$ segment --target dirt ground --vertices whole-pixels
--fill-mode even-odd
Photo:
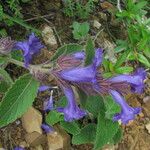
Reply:
[[[55,35],[57,32],[57,38],[59,46],[63,43],[77,42],[72,38],[72,35],[70,25],[72,26],[73,18],[69,18],[64,16],[62,12],[62,6],[59,0],[33,0],[31,3],[22,5],[23,8],[22,11],[25,20],[30,24],[38,28],[42,28],[43,24],[47,24],[56,29]],[[150,134],[146,128],[146,126],[150,121],[150,98],[144,103],[143,99],[149,96],[150,90],[150,77],[145,81],[146,87],[143,95],[136,95],[128,96],[128,102],[133,106],[141,106],[143,110],[141,114],[136,118],[136,120],[130,123],[126,126],[122,126],[123,130],[123,138],[120,143],[115,146],[111,146],[104,149],[113,150],[150,150]],[[124,31],[120,32],[123,28],[115,22],[108,22],[107,18],[105,21],[106,16],[105,12],[103,12],[101,7],[97,6],[95,12],[90,16],[89,21],[92,25],[94,19],[97,19],[102,25],[104,30],[103,35],[99,36],[96,41],[96,45],[101,47],[102,41],[106,39],[110,41],[117,37],[125,37]],[[18,120],[13,123],[2,129],[0,129],[0,147],[4,147],[7,150],[12,149],[14,145],[18,145],[25,140],[24,136],[25,132],[21,124],[20,120]],[[8,30],[10,34],[14,39],[26,34],[25,30],[20,27],[19,26],[17,32],[15,29],[17,25],[16,26]],[[92,150],[92,145],[86,144],[88,145],[72,146],[72,150]],[[34,104],[36,108],[40,109],[41,104],[38,99],[40,99],[39,96]],[[96,36],[98,31],[91,27],[91,35]],[[38,16],[44,16],[37,19],[33,18]],[[8,68],[10,69],[15,66],[11,65]],[[49,15],[45,18],[44,15]],[[25,37],[21,37],[22,39]]]

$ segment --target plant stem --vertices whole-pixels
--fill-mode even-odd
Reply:
[[[18,18],[12,17],[4,13],[3,16],[4,19],[8,19],[26,28],[27,29],[33,30],[32,31],[37,33],[41,33],[40,30],[38,30],[32,27],[25,23],[22,19]]]
[[[24,63],[20,61],[10,58],[7,60],[11,63],[15,64],[24,68],[25,68]]]
[[[33,72],[39,71],[45,73],[50,73],[53,68],[53,64],[50,64],[49,68],[44,68],[44,65],[43,64],[37,65],[29,65],[28,68],[26,68],[23,62],[10,58],[9,57],[8,62],[9,62],[17,65],[29,70],[31,72],[35,71]]]

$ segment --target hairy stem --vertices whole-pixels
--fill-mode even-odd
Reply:
[[[46,66],[42,64],[38,65],[30,65],[28,66],[30,67],[26,68],[23,62],[10,58],[8,60],[9,62],[17,65],[29,70],[30,72],[35,71],[35,72],[38,71],[45,73],[50,73],[53,68],[53,64],[51,64],[50,63],[49,68],[45,68],[44,66]]]

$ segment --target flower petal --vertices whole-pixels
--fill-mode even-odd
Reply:
[[[83,110],[78,107],[75,101],[75,97],[73,91],[71,87],[63,87],[64,92],[67,98],[68,102],[67,106],[64,108],[58,108],[57,111],[64,113],[64,117],[65,121],[71,122],[71,121],[80,119],[80,118],[84,117],[87,113]]]
[[[21,147],[17,146],[19,147],[16,147],[12,150],[25,150],[25,148]]]
[[[89,82],[95,78],[96,71],[94,70],[93,66],[90,66],[86,67],[78,67],[70,69],[67,69],[60,72],[60,77],[64,79],[65,80],[75,82]]]
[[[130,120],[134,120],[136,115],[140,113],[141,112],[141,108],[137,107],[138,108],[134,108],[130,106],[126,103],[124,99],[117,91],[111,90],[110,89],[110,93],[117,104],[118,103],[121,107],[121,113],[116,114],[113,119],[114,121],[121,120],[123,124],[127,124]]]
[[[96,49],[95,57],[93,59],[93,64],[90,65],[86,67],[76,67],[69,69],[71,68],[67,69],[64,69],[64,70],[60,72],[60,77],[68,81],[77,82],[93,82],[94,80],[94,83],[96,79],[97,67],[101,64],[102,60],[102,53],[103,55],[102,49],[98,48],[100,49]],[[78,55],[83,55],[83,53],[77,53],[79,54],[75,54]]]
[[[52,94],[49,99],[49,100],[44,102],[44,106],[43,110],[47,112],[48,111],[53,110],[54,106],[53,103],[53,99]]]
[[[49,133],[54,132],[54,128],[46,124],[42,124],[41,127],[46,133]]]
[[[45,91],[49,89],[51,89],[51,87],[49,86],[43,85],[39,87],[38,91],[41,92]]]
[[[141,68],[137,70],[134,74],[130,75],[119,75],[110,79],[109,80],[113,82],[125,82],[129,83],[131,87],[131,91],[135,93],[142,93],[144,88],[144,80],[146,77],[146,71],[145,73],[144,69]]]
[[[24,54],[25,67],[26,66],[27,68],[32,59],[33,55],[34,55],[40,52],[40,49],[44,47],[41,43],[39,39],[36,37],[34,33],[33,33],[29,36],[28,40],[20,42],[18,42],[15,44],[15,48],[18,49],[19,49],[23,50]]]

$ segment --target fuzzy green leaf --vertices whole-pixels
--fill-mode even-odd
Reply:
[[[118,129],[119,125],[118,127],[118,122],[114,122],[111,120],[106,119],[104,114],[100,113],[99,112],[98,121],[96,133],[96,137],[94,145],[94,150],[98,150],[104,146],[106,144],[111,141],[115,134],[117,133]]]
[[[104,102],[106,110],[105,115],[105,117],[112,120],[112,118],[114,115],[115,114],[120,112],[120,108],[118,104],[115,103],[113,99],[109,96],[107,96],[106,98],[105,96]]]
[[[6,82],[2,81],[0,81],[0,93],[4,93],[7,92],[7,91],[9,87],[9,86]]]
[[[79,133],[80,131],[80,129],[78,123],[74,122],[67,122],[64,121],[60,122],[60,125],[69,133],[73,135],[75,135]]]
[[[67,99],[64,95],[59,101],[56,101],[56,106],[59,107],[65,107],[67,104]]]
[[[61,114],[56,111],[50,111],[46,117],[46,123],[50,125],[53,125],[59,122],[59,121],[63,121],[63,117],[62,114]]]
[[[6,126],[8,124],[12,122],[21,116],[32,104],[37,94],[38,89],[39,85],[39,83],[35,80],[33,79],[31,75],[27,74],[23,76],[22,76],[17,80],[16,81],[8,91],[4,97],[3,98],[1,103],[0,104],[0,127]]]
[[[2,81],[3,80],[9,85],[10,85],[14,82],[13,81],[10,76],[5,70],[0,68],[0,77],[2,77]]]
[[[96,124],[94,124],[92,123],[87,125],[83,128],[82,128],[80,133],[73,136],[72,141],[72,143],[78,145],[88,143],[93,143],[95,139],[96,129]]]
[[[72,43],[73,44],[68,44],[64,45],[61,47],[57,49],[56,53],[52,56],[51,61],[52,61],[56,60],[59,56],[65,54],[69,54],[81,51],[82,49],[83,51],[83,47],[82,46],[78,44]]]
[[[74,22],[73,25],[73,35],[74,39],[78,39],[77,40],[81,39],[87,35],[89,31],[90,28],[88,23],[86,22],[82,23]]]
[[[95,55],[95,51],[94,44],[90,36],[89,39],[87,41],[85,51],[86,49],[86,53],[85,66],[86,66],[92,63],[93,59]]]
[[[133,71],[133,67],[125,66],[126,67],[122,67],[115,69],[115,72],[118,74],[122,74],[131,73]]]
[[[127,60],[127,55],[128,57],[129,52],[123,52],[125,53],[121,54],[117,60],[116,64],[115,64],[114,68],[118,68],[119,67]]]
[[[105,107],[103,102],[103,98],[99,96],[89,96],[87,100],[86,107],[85,108],[96,117],[99,113],[99,112],[104,111],[105,111]]]
[[[138,53],[138,60],[145,65],[145,66],[150,67],[150,63],[147,58],[143,55]]]
[[[123,135],[122,130],[119,126],[119,128],[117,132],[113,138],[113,144],[116,144],[120,142],[122,138]]]

